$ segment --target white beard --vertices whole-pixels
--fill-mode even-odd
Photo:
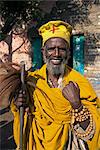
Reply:
[[[57,76],[55,75],[59,75],[63,76],[65,71],[65,65],[67,64],[68,60],[69,59],[64,59],[61,64],[62,65],[54,66],[54,65],[50,63],[49,58],[48,60],[45,56],[44,58],[44,62],[46,63],[47,67],[47,69],[51,74]]]
[[[47,61],[46,65],[47,63],[47,70],[53,75],[63,75],[65,71],[65,64],[62,63],[62,64],[58,66],[53,66],[51,63],[50,65]]]

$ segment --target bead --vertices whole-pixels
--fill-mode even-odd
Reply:
[[[78,122],[82,122],[90,118],[90,123],[94,122],[93,121],[91,113],[89,112],[87,108],[83,105],[79,108],[83,107],[81,108],[83,109],[79,112],[78,113],[78,109],[74,109],[76,110],[72,109],[72,116],[76,117],[73,119]]]
[[[77,117],[78,115],[76,112],[75,116]]]
[[[75,112],[78,112],[78,109],[75,109]]]
[[[72,116],[71,121],[72,125],[75,121],[75,117],[73,116]]]
[[[79,113],[82,114],[84,113],[83,110]]]

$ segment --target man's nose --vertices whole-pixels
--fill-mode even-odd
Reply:
[[[59,56],[59,48],[55,48],[55,55],[58,56]]]

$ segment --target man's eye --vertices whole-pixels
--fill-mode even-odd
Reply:
[[[53,51],[57,49],[59,51],[66,51],[66,48],[61,47],[60,49],[60,47],[56,48],[57,47],[51,47],[46,49],[48,50],[46,51]]]
[[[66,48],[59,48],[60,51],[66,51]]]
[[[48,51],[52,51],[56,48],[54,47],[50,47],[52,48],[47,48]]]

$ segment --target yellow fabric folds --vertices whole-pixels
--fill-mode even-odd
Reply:
[[[65,144],[68,139],[68,131],[70,128],[70,124],[71,118],[70,114],[71,106],[68,100],[65,99],[62,95],[62,93],[60,89],[56,88],[50,88],[47,83],[46,74],[46,65],[44,65],[41,69],[34,72],[31,72],[28,74],[34,76],[39,75],[44,78],[42,78],[38,79],[37,84],[38,89],[36,88],[33,95],[35,108],[36,108],[35,112],[32,112],[34,118],[32,118],[28,119],[26,114],[24,117],[25,122],[24,123],[24,138],[25,140],[27,136],[27,140],[23,141],[27,143],[24,144],[24,149],[27,150],[34,150],[34,146],[36,150],[63,150]],[[89,146],[89,150],[99,150],[100,146],[99,144],[100,142],[99,133],[100,135],[100,118],[99,113],[96,107],[96,101],[93,99],[96,99],[96,95],[94,91],[88,81],[84,77],[74,70],[68,67],[67,73],[66,74],[64,78],[64,83],[68,84],[70,82],[68,81],[73,81],[77,83],[79,85],[80,89],[80,95],[82,102],[91,112],[96,125],[96,129],[95,134],[92,140],[87,141]],[[11,108],[14,115],[14,137],[17,144],[18,146],[19,144],[18,140],[19,138],[19,112],[18,112],[12,102]]]

